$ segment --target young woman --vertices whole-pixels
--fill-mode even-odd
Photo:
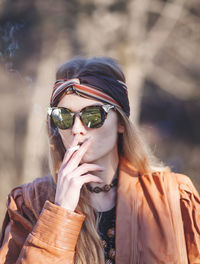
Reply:
[[[135,128],[129,120],[130,111],[125,78],[118,64],[110,58],[98,58],[84,59],[76,58],[61,66],[57,71],[55,84],[50,101],[47,117],[47,124],[50,147],[50,161],[52,177],[46,176],[35,180],[31,183],[17,187],[9,194],[7,202],[7,211],[3,225],[1,237],[0,263],[47,264],[101,264],[105,263],[128,264],[150,264],[171,263],[175,264],[200,263],[200,198],[189,178],[183,175],[173,173],[167,168],[157,167],[141,141]]]

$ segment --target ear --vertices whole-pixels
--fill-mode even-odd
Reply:
[[[119,121],[118,124],[118,133],[122,133],[123,135],[124,131],[124,127]]]

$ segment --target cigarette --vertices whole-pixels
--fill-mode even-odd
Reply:
[[[78,150],[80,147],[80,145],[79,145],[72,147],[67,150],[71,152]]]

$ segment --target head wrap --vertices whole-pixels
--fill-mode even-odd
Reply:
[[[80,74],[77,78],[66,80],[68,79],[61,79],[56,81],[54,87],[51,98],[50,105],[54,106],[58,103],[61,96],[69,91],[71,91],[81,96],[88,98],[92,98],[121,108],[126,114],[128,117],[130,114],[130,108],[129,104],[127,88],[125,84],[121,81],[115,79],[106,75],[95,73],[86,73]]]

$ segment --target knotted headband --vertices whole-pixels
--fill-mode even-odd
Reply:
[[[84,74],[80,75],[76,78],[67,80],[68,79],[61,79],[56,81],[53,90],[51,98],[50,105],[53,106],[57,105],[61,96],[66,92],[71,91],[79,95],[87,98],[91,98],[120,107],[126,114],[128,117],[130,114],[130,110],[128,96],[127,88],[125,83],[107,76],[99,74],[89,73]]]

